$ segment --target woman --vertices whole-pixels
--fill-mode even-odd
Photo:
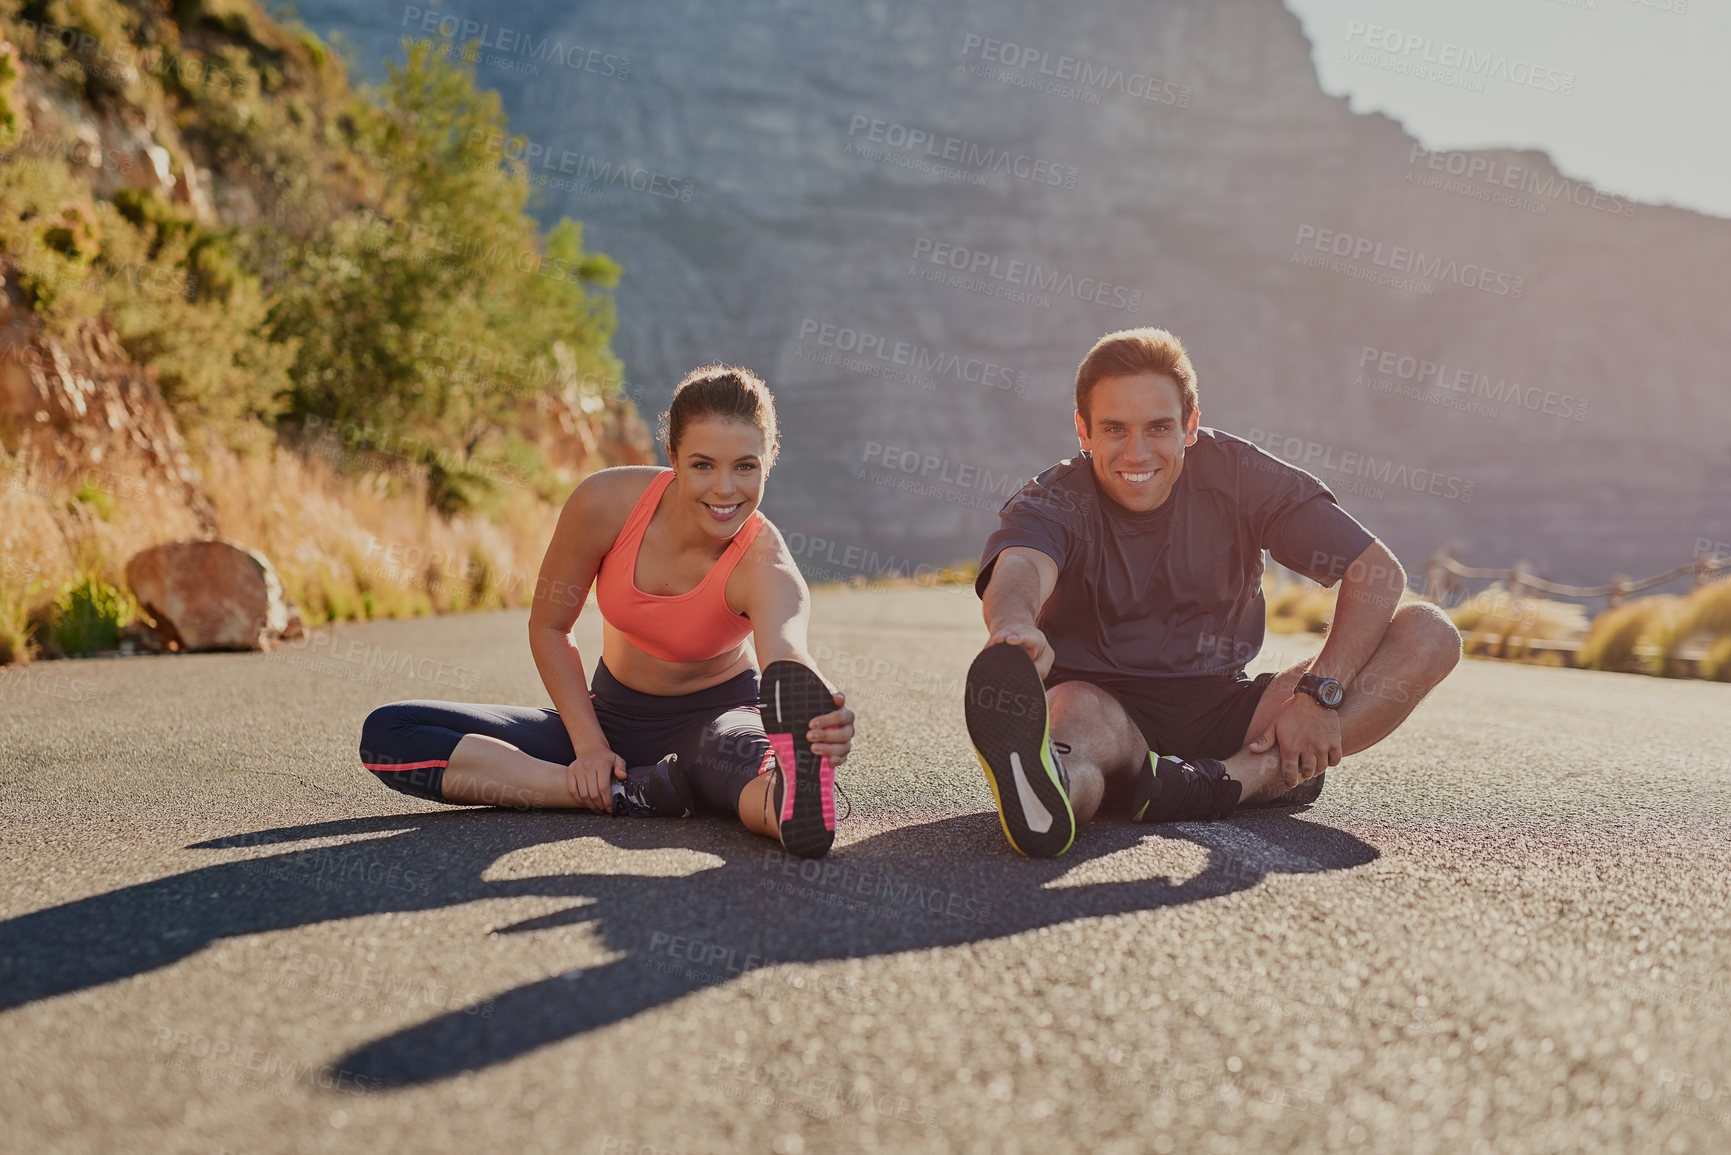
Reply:
[[[748,370],[718,365],[696,369],[680,383],[661,425],[671,469],[618,466],[585,479],[567,500],[540,571],[529,622],[531,651],[555,709],[410,700],[379,707],[364,722],[361,762],[393,789],[447,803],[586,808],[615,814],[684,816],[699,808],[736,814],[750,831],[779,839],[789,853],[816,858],[828,852],[834,834],[833,767],[846,759],[853,734],[853,713],[817,675],[806,645],[809,592],[779,532],[757,510],[780,441],[767,385]],[[581,655],[568,634],[594,584],[603,621],[603,651],[588,689]],[[764,671],[761,688],[748,635]]]

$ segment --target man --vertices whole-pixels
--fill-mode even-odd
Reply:
[[[1164,329],[1143,328],[1108,334],[1091,349],[1076,371],[1075,426],[1083,454],[1048,469],[1007,502],[984,550],[976,584],[990,638],[967,676],[967,723],[1012,845],[1024,855],[1051,857],[1069,849],[1077,825],[1105,809],[1144,822],[1216,819],[1244,806],[1304,804],[1320,794],[1325,769],[1387,737],[1460,659],[1460,636],[1446,615],[1426,602],[1399,606],[1407,575],[1390,551],[1339,506],[1321,481],[1238,438],[1200,426],[1196,374],[1179,340]],[[1280,563],[1339,591],[1333,625],[1319,654],[1278,675],[1245,676],[1244,666],[1262,647],[1266,612],[1260,584],[1265,548]]]

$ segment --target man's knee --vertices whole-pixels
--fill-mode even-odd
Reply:
[[[1117,703],[1107,692],[1088,683],[1072,681],[1060,684],[1047,690],[1047,699],[1052,718],[1077,723],[1096,725],[1104,723],[1112,716]]]
[[[1402,652],[1418,658],[1423,672],[1433,684],[1442,680],[1460,661],[1462,650],[1460,633],[1444,610],[1428,602],[1413,602],[1399,608],[1391,621],[1390,631],[1392,639]]]

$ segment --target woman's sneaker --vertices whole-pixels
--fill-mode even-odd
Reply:
[[[777,776],[773,797],[779,820],[780,840],[789,854],[816,859],[828,853],[833,841],[836,822],[835,814],[834,769],[827,757],[815,756],[805,738],[813,718],[835,711],[833,693],[815,673],[803,664],[785,660],[770,663],[763,672],[760,687],[760,703],[765,732],[775,755]]]
[[[612,792],[614,816],[688,818],[694,811],[694,795],[675,754],[671,754],[652,766],[630,768],[624,781],[615,781]]]
[[[1199,758],[1185,760],[1170,756],[1158,757],[1150,752],[1148,765],[1142,768],[1136,781],[1131,809],[1132,821],[1142,823],[1216,820],[1229,816],[1237,806],[1243,785],[1228,776],[1225,764],[1215,759]]]
[[[1068,794],[1068,779],[1050,734],[1045,689],[1032,659],[1019,647],[1001,642],[984,649],[971,664],[966,683],[966,721],[972,744],[991,786],[1006,837],[1017,852],[1029,857],[1054,857],[1065,852],[1073,842],[1076,825]]]

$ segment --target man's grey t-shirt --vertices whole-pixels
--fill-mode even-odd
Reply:
[[[983,597],[998,555],[1007,547],[1026,546],[1049,555],[1059,566],[1058,581],[1037,622],[1053,649],[1056,661],[1048,683],[1077,678],[1122,683],[1145,679],[1239,674],[1263,645],[1266,611],[1261,586],[1264,548],[1277,562],[1330,587],[1375,537],[1337,505],[1333,495],[1319,479],[1230,434],[1202,427],[1194,445],[1186,449],[1182,471],[1168,499],[1152,512],[1132,512],[1097,490],[1089,453],[1060,463],[1029,482],[1000,512],[1000,528],[986,541],[975,589]]]

